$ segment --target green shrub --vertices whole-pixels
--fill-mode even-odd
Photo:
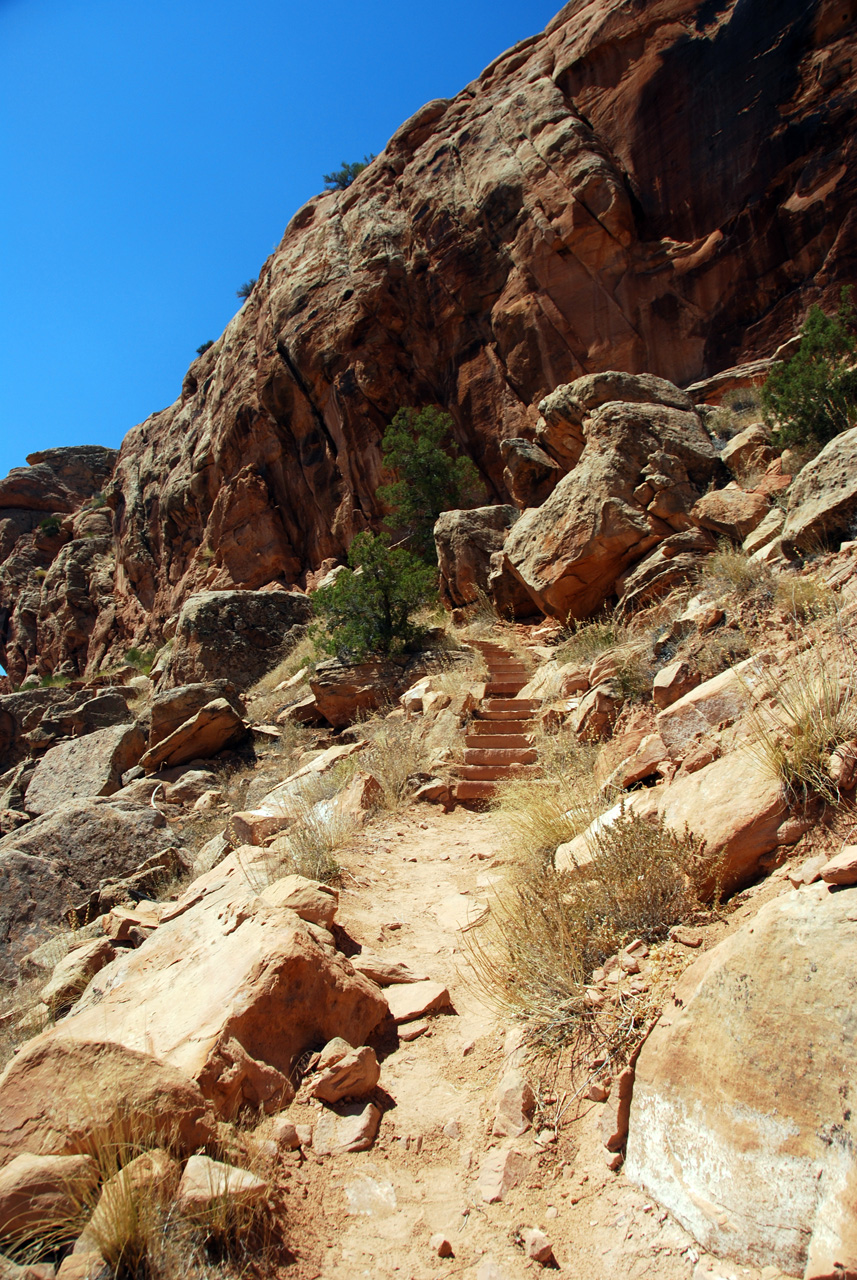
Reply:
[[[379,497],[391,507],[395,519],[408,530],[411,546],[425,558],[435,561],[433,530],[436,520],[442,512],[460,507],[474,498],[479,486],[478,472],[469,457],[451,453],[453,420],[449,414],[434,406],[421,409],[400,408],[385,432],[383,439],[383,464],[396,474],[396,482],[378,489]]]
[[[347,189],[353,182],[368,166],[376,158],[375,153],[364,155],[363,162],[342,162],[341,168],[323,176],[326,189],[330,191],[343,190]]]
[[[197,355],[202,355],[214,345],[214,340],[208,340],[196,348]],[[243,296],[249,296],[249,289],[247,294]],[[246,286],[242,286],[243,290]],[[238,296],[242,296],[239,292]]]
[[[236,292],[236,296],[240,299],[245,299],[250,296],[257,282],[257,278],[254,277],[242,284]]]
[[[811,445],[820,447],[853,424],[857,415],[857,321],[849,287],[843,289],[837,314],[828,317],[817,305],[811,308],[802,327],[800,350],[789,361],[776,363],[762,390],[762,402],[766,421],[775,428],[774,439],[780,445]]]
[[[54,537],[60,532],[61,524],[60,520],[56,515],[51,515],[42,520],[39,524],[39,529],[45,534],[50,537]]]
[[[137,647],[133,647],[127,651],[126,656],[127,663],[136,667],[143,674],[147,676],[153,665],[156,655],[154,652],[147,652],[142,650]]]
[[[316,591],[312,598],[313,609],[325,628],[316,627],[313,634],[320,649],[346,660],[361,661],[371,654],[390,656],[402,651],[418,639],[420,629],[413,620],[416,610],[436,597],[436,572],[411,553],[400,547],[390,548],[388,536],[363,532],[355,539],[349,552],[349,568],[339,574],[335,582]]]

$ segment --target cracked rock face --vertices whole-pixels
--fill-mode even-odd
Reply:
[[[500,441],[535,437],[539,403],[561,384],[607,369],[653,373],[681,385],[771,351],[794,331],[809,303],[835,304],[841,284],[854,276],[853,215],[857,141],[849,10],[803,0],[715,7],[692,0],[664,0],[641,9],[604,0],[572,0],[547,29],[504,54],[453,99],[432,101],[408,120],[346,192],[319,194],[294,215],[247,301],[216,343],[190,366],[178,400],[129,432],[105,494],[110,508],[79,518],[55,459],[41,461],[0,485],[0,607],[10,615],[0,628],[0,656],[17,684],[28,670],[91,670],[134,644],[158,647],[165,623],[194,591],[300,584],[326,560],[341,559],[354,534],[380,519],[381,435],[398,406],[437,403],[452,412],[458,444],[475,458],[493,501],[507,501]],[[63,516],[54,535],[38,527],[52,511]]]

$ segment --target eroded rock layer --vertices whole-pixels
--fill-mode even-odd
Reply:
[[[382,429],[398,406],[439,403],[453,413],[458,440],[482,468],[491,501],[506,501],[500,440],[533,438],[539,401],[558,385],[606,368],[655,373],[682,385],[771,352],[793,332],[810,302],[832,303],[855,269],[853,2],[655,0],[647,5],[573,0],[544,32],[509,50],[453,99],[430,102],[398,130],[382,153],[346,192],[317,195],[294,216],[247,302],[217,342],[190,366],[177,402],[128,432],[106,494],[109,510],[93,506],[83,527],[53,471],[44,490],[33,470],[4,483],[0,526],[2,637],[0,656],[16,683],[29,670],[90,670],[131,643],[159,643],[165,622],[194,590],[300,583],[326,559],[341,556],[355,533],[378,519]],[[42,526],[44,513],[63,512],[58,533]]]

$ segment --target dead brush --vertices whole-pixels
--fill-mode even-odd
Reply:
[[[738,602],[754,601],[759,608],[770,606],[774,599],[776,586],[775,575],[767,565],[751,559],[749,555],[727,541],[720,541],[718,549],[703,562],[699,578],[699,585],[713,596],[730,596]]]
[[[835,612],[837,605],[836,595],[831,589],[810,575],[784,574],[779,574],[776,581],[774,602],[776,606],[797,622],[805,623],[820,619]]]
[[[595,814],[597,791],[595,768],[599,750],[596,744],[579,742],[568,730],[549,735],[541,726],[532,732],[533,744],[537,748],[542,775],[537,781],[513,778],[499,785],[496,802],[504,831],[507,850],[514,859],[523,859],[524,868],[551,858],[557,846],[571,840],[588,826]]]
[[[841,798],[838,786],[827,771],[831,755],[836,748],[857,739],[857,689],[853,655],[844,648],[837,655],[818,647],[806,651],[796,660],[794,672],[785,680],[769,678],[759,694],[750,718],[751,738],[750,749],[769,774],[780,780],[791,803],[802,806],[816,796],[830,804],[837,804]]]
[[[591,664],[596,658],[606,651],[619,645],[626,639],[627,633],[624,624],[614,618],[604,618],[570,622],[567,637],[561,641],[556,650],[557,661],[564,663],[576,662],[584,666]]]
[[[282,1209],[268,1201],[251,1205],[230,1190],[227,1182],[213,1186],[211,1200],[193,1211],[177,1203],[176,1193],[181,1175],[181,1147],[177,1128],[171,1133],[146,1113],[123,1112],[120,1107],[112,1125],[101,1130],[91,1152],[98,1170],[99,1185],[79,1198],[79,1215],[85,1222],[82,1244],[101,1253],[115,1280],[179,1280],[190,1275],[200,1280],[245,1276],[250,1269],[273,1265],[283,1248],[273,1229]],[[240,1167],[257,1172],[246,1159]],[[218,1150],[217,1159],[229,1160]]]
[[[384,809],[396,811],[407,801],[412,789],[411,779],[416,775],[426,772],[434,753],[425,740],[422,716],[410,721],[401,718],[389,719],[374,718],[361,725],[361,733],[368,739],[369,745],[361,754],[361,767],[377,779],[382,791]]]
[[[570,872],[556,872],[547,862],[532,863],[528,872],[507,886],[477,923],[465,934],[467,957],[479,986],[502,1011],[524,1021],[527,1041],[535,1048],[552,1052],[572,1046],[577,1053],[591,1052],[596,1041],[608,1046],[612,1058],[619,1059],[633,1049],[646,1019],[639,1014],[651,1005],[649,993],[629,998],[619,1009],[602,1011],[592,1007],[585,991],[595,969],[635,937],[651,943],[664,938],[672,926],[691,917],[699,909],[701,887],[714,873],[701,842],[687,830],[677,835],[661,820],[653,822],[626,811],[610,826],[603,827],[590,841],[591,860]]]

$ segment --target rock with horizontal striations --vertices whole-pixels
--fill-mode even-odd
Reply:
[[[17,1156],[0,1170],[0,1239],[21,1244],[34,1238],[57,1237],[62,1241],[73,1239],[78,1233],[85,1210],[85,1199],[96,1188],[99,1178],[98,1166],[91,1156],[83,1154],[57,1155],[38,1155],[28,1153]]]
[[[857,1137],[851,1104],[857,1063],[851,969],[857,933],[852,895],[813,885],[766,903],[752,919],[687,969],[637,1059],[625,1174],[657,1200],[710,1252],[756,1268],[772,1267],[814,1280],[857,1271]]]
[[[312,615],[311,603],[303,593],[294,591],[209,591],[190,596],[181,607],[163,681],[164,688],[173,688],[195,682],[226,678],[242,689],[248,688],[276,666],[295,647]]]
[[[145,748],[145,737],[140,726],[122,724],[88,734],[85,738],[71,739],[51,748],[40,760],[27,789],[26,804],[28,811],[37,815],[48,813],[65,802],[109,795],[121,789],[121,775],[139,762]]]

